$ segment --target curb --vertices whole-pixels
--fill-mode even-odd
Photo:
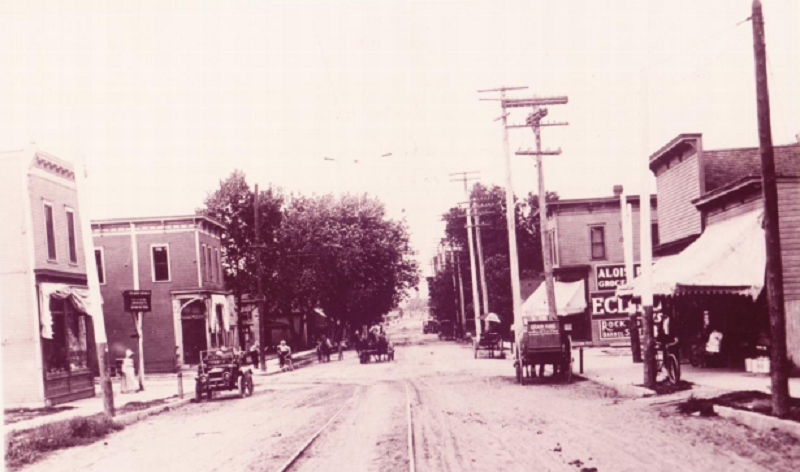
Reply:
[[[194,397],[181,399],[174,402],[160,405],[151,408],[113,417],[112,421],[117,424],[125,426],[128,426],[150,416],[171,410],[180,408],[191,403]]]
[[[713,405],[713,409],[719,416],[730,419],[756,430],[763,431],[771,431],[775,429],[785,432],[800,438],[800,423],[776,418],[758,413],[741,410],[719,405]]]
[[[591,377],[584,374],[572,374],[575,376],[579,376],[598,384],[615,390],[622,396],[629,397],[642,398],[654,396],[658,393],[650,389],[636,385],[610,381],[599,377]]]

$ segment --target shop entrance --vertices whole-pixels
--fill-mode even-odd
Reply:
[[[199,300],[189,304],[182,310],[181,317],[183,349],[183,358],[185,364],[199,364],[199,352],[207,349],[206,329],[205,312],[205,304]]]

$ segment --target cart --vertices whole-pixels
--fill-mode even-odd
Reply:
[[[455,329],[454,325],[452,321],[442,321],[439,323],[438,336],[440,340],[455,339]]]
[[[243,398],[252,395],[254,390],[252,372],[246,361],[246,353],[226,350],[218,350],[216,351],[201,351],[196,384],[195,401],[200,402],[204,394],[210,401],[213,397],[215,391],[228,390],[238,390],[239,396]]]
[[[518,382],[523,385],[526,378],[536,377],[536,367],[539,366],[539,376],[543,377],[545,365],[552,365],[553,376],[558,376],[568,383],[572,380],[572,363],[571,340],[569,336],[565,331],[562,323],[557,319],[548,319],[546,320],[530,320],[525,323],[525,329],[522,334],[514,365]]]
[[[488,332],[490,333],[483,333],[480,337],[473,342],[474,358],[478,359],[478,353],[480,350],[489,351],[489,357],[494,358],[495,356],[495,351],[499,351],[499,357],[504,359],[505,355],[503,351],[502,338],[499,333]]]

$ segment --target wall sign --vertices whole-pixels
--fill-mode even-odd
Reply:
[[[628,314],[628,310],[631,304],[630,299],[626,300],[621,299],[616,296],[615,292],[592,292],[590,295],[590,304],[591,314],[593,319],[613,318],[617,318]]]
[[[630,318],[623,318],[621,319],[614,319],[602,320],[599,322],[600,330],[600,339],[630,338],[630,331],[629,327],[630,323]],[[638,325],[640,340],[643,336],[643,329],[641,325],[641,318],[637,318],[637,327]]]
[[[124,310],[127,312],[151,312],[151,290],[128,290],[123,291],[124,305]]]
[[[611,264],[607,265],[599,265],[595,266],[596,278],[596,289],[601,291],[606,290],[611,291],[626,283],[626,275],[625,264]],[[641,264],[635,262],[634,269],[635,277],[638,277],[641,273]]]

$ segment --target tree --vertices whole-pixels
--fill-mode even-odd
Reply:
[[[481,241],[484,258],[486,281],[490,311],[498,314],[502,319],[501,330],[508,330],[513,320],[513,307],[509,263],[508,233],[506,219],[505,189],[497,186],[486,187],[476,183],[471,190],[471,199],[480,205]],[[518,252],[521,277],[540,275],[543,271],[543,264],[538,209],[538,196],[529,193],[523,201],[515,199],[515,212]],[[469,261],[469,250],[466,223],[466,210],[454,206],[443,216],[446,222],[445,242],[461,251],[461,261]],[[447,286],[446,277],[451,277],[450,285],[452,286],[452,275],[442,273],[436,275],[431,283],[438,287]],[[469,281],[471,276],[471,268],[469,264],[462,264],[462,276],[464,281]],[[464,283],[466,303],[471,306],[471,284]],[[556,192],[547,192],[547,201],[557,201],[559,197]],[[431,304],[435,304],[432,292],[430,293]],[[474,244],[478,245],[475,237]],[[474,250],[477,255],[477,246]]]

